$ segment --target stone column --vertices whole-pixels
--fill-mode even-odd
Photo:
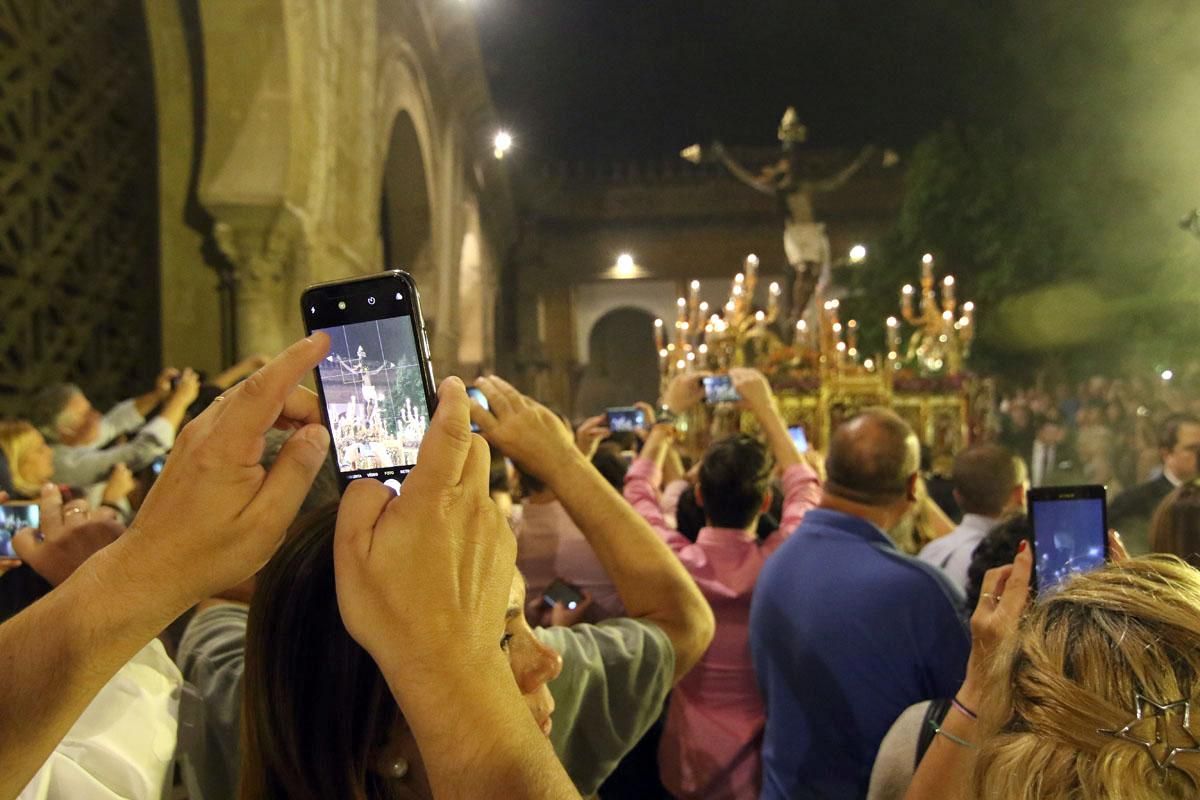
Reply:
[[[258,353],[274,355],[303,333],[299,321],[300,281],[296,278],[305,274],[304,264],[311,246],[303,213],[293,206],[214,209],[218,221],[214,224],[214,235],[221,249],[234,265],[237,353],[239,358]]]

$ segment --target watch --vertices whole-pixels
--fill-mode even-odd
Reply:
[[[668,406],[664,404],[658,408],[655,420],[655,424],[668,424],[675,425],[680,415],[673,413]]]

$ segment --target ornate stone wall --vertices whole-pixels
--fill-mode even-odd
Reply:
[[[532,228],[523,238],[516,275],[519,315],[511,334],[518,357],[515,371],[524,387],[573,414],[594,411],[588,398],[604,396],[607,388],[595,385],[602,378],[589,372],[591,332],[597,321],[620,308],[639,308],[668,319],[691,278],[701,279],[708,301],[721,302],[744,256],[754,251],[762,259],[763,287],[787,268],[782,245],[783,222],[774,200],[741,185],[714,165],[693,166],[679,158],[660,163],[550,165],[529,181],[522,198],[532,206]],[[902,173],[875,168],[865,170],[843,188],[818,198],[817,218],[827,223],[834,257],[844,257],[854,242],[872,239],[884,231],[899,210]],[[834,150],[814,150],[804,165],[815,175],[831,174],[854,155]],[[610,272],[619,253],[632,252],[644,273],[636,280],[615,280]],[[779,155],[777,149],[744,153],[747,163],[763,163]],[[587,385],[587,396],[580,405],[580,389]]]
[[[151,156],[155,143],[154,88],[146,31],[137,0],[13,0],[0,5],[0,299],[0,414],[27,414],[31,394],[46,383],[70,379],[85,385],[99,401],[115,398],[127,386],[149,385],[158,365],[157,199],[155,161]]]

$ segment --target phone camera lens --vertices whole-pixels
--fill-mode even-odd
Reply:
[[[338,302],[338,309],[344,311],[347,307],[347,303],[343,300]]]

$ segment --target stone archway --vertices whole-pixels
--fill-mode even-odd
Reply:
[[[425,166],[419,138],[411,115],[405,110],[396,115],[387,147],[382,182],[380,227],[383,247],[384,267],[403,269],[413,274],[419,285],[434,279],[433,275],[419,274],[432,265],[420,263],[428,258],[427,252],[432,233],[432,217]]]
[[[581,415],[601,414],[607,407],[628,405],[639,400],[655,403],[659,390],[658,356],[654,349],[653,330],[653,315],[643,309],[629,306],[608,311],[596,321],[588,335],[589,361],[581,377],[575,405],[576,412]]]

